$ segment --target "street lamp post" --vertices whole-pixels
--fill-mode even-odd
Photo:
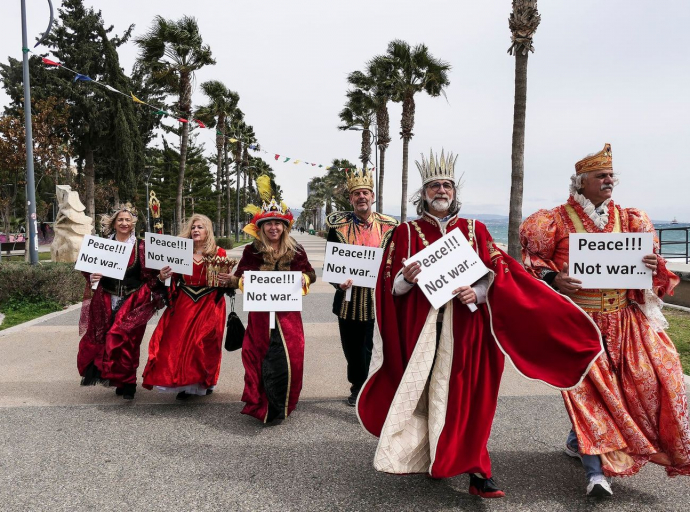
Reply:
[[[237,164],[236,177],[236,211],[235,242],[239,244],[239,231],[240,209],[240,174],[241,166]],[[256,169],[256,166],[247,166],[244,171],[251,168]]]
[[[149,202],[150,198],[149,193],[149,187],[150,177],[152,173],[155,166],[149,165],[151,166],[144,166],[145,169],[148,169],[148,171],[145,176],[146,176],[146,217],[147,221],[146,228],[146,232],[149,232],[151,230],[150,219],[150,207]]]
[[[373,134],[369,128],[365,129],[361,128],[353,127],[348,128],[348,130],[355,131],[366,131],[370,133],[373,137],[373,142],[375,150],[375,158],[374,162],[375,176],[375,185],[376,195],[374,203],[375,209],[378,212],[378,202],[379,188],[378,171],[379,173],[378,164],[378,132],[376,124],[376,130]]]

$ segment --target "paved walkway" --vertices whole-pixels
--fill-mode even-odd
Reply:
[[[584,498],[584,475],[578,463],[563,455],[561,448],[570,425],[559,394],[546,386],[520,378],[512,368],[506,367],[490,447],[496,477],[509,495],[505,500],[482,501],[467,494],[467,476],[435,482],[422,475],[394,476],[378,473],[371,467],[377,440],[361,428],[352,409],[344,404],[348,386],[335,316],[330,311],[334,288],[318,279],[305,299],[303,315],[306,338],[305,377],[301,401],[293,415],[280,425],[268,427],[240,413],[243,372],[239,353],[225,353],[217,393],[180,404],[170,395],[140,390],[133,402],[125,402],[103,387],[80,388],[76,367],[79,308],[0,333],[0,480],[0,510],[331,510],[527,510],[562,511],[583,510],[678,511],[690,508],[690,479],[668,479],[659,467],[649,465],[636,477],[614,481],[614,499],[601,501]],[[298,234],[296,238],[306,249],[318,276],[321,272],[325,241],[316,237]],[[159,317],[152,318],[142,348],[142,366],[146,359],[146,343]],[[240,295],[235,307],[246,323]],[[241,255],[241,247],[230,254]]]

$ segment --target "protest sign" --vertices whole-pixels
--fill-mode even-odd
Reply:
[[[161,269],[166,266],[170,266],[173,272],[185,275],[193,275],[193,241],[188,238],[184,238],[147,232],[145,236],[146,262],[145,263],[146,267],[150,269]]]
[[[652,271],[646,267],[642,261],[643,256],[653,253],[653,233],[571,233],[569,237],[569,275],[582,281],[582,287],[586,289],[608,289],[612,288],[629,289],[647,289],[652,287]]]
[[[134,245],[104,238],[101,238],[90,235],[86,235],[83,240],[75,267],[76,270],[92,273],[98,273],[111,278],[123,279]]]
[[[252,311],[271,312],[270,318],[271,328],[274,328],[274,311],[302,311],[302,305],[302,273],[295,271],[248,271],[243,274],[244,280],[243,311],[248,312]]]
[[[488,270],[460,230],[456,228],[426,248],[405,261],[406,266],[413,262],[421,262],[421,272],[417,275],[418,285],[434,308],[438,309],[454,297],[452,291],[460,287],[471,285],[486,274]],[[470,308],[472,310],[477,308],[472,304]]]
[[[353,280],[353,285],[368,288],[375,288],[378,273],[383,255],[383,248],[327,242],[323,270],[323,280],[335,284],[341,284],[349,279]]]

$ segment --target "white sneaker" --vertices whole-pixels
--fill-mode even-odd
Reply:
[[[610,485],[607,479],[602,475],[596,475],[589,479],[587,487],[587,491],[586,495],[589,497],[609,497],[613,495]]]

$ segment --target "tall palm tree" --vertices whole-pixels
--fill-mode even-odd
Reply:
[[[395,40],[389,43],[386,56],[393,68],[391,83],[393,90],[392,101],[397,102],[402,102],[401,133],[403,144],[402,194],[401,203],[401,222],[406,222],[407,208],[408,164],[409,142],[413,135],[415,107],[414,95],[418,92],[424,91],[432,97],[446,94],[444,88],[450,84],[448,72],[451,68],[450,64],[433,57],[426,45],[422,44],[411,47],[407,42],[400,40]]]
[[[221,81],[213,80],[201,83],[201,88],[205,95],[209,98],[209,102],[204,106],[197,109],[196,117],[202,120],[210,127],[216,127],[216,147],[217,151],[216,160],[216,203],[217,207],[216,216],[216,231],[220,234],[221,226],[222,202],[221,179],[223,172],[223,152],[225,145],[226,123],[227,118],[231,116],[237,108],[239,96],[236,92],[229,90]]]
[[[393,95],[391,76],[393,72],[392,62],[384,56],[377,56],[367,63],[365,72],[355,71],[348,76],[348,82],[358,88],[371,93],[376,116],[377,138],[376,142],[379,150],[378,173],[378,182],[376,186],[377,196],[377,211],[383,212],[384,194],[385,154],[391,141],[390,134],[390,119],[387,105]]]
[[[195,72],[205,66],[215,64],[210,47],[204,44],[195,17],[184,16],[178,20],[167,20],[161,16],[157,16],[148,32],[134,40],[141,50],[137,60],[142,68],[149,71],[156,81],[165,87],[167,92],[178,97],[178,109],[186,119],[191,117],[192,103],[192,83]],[[182,129],[180,145],[180,161],[176,202],[176,212],[180,230],[184,222],[182,211],[183,191],[187,149],[189,136],[189,123],[182,123]]]
[[[537,10],[537,0],[512,0],[512,6],[513,10],[509,18],[509,25],[512,43],[507,53],[515,56],[515,88],[511,162],[512,162],[508,238],[508,252],[513,258],[520,259],[519,227],[522,220],[523,183],[524,179],[524,145],[525,133],[528,54],[535,51],[531,41],[540,23],[540,16]]]
[[[339,116],[344,125],[337,127],[341,130],[348,130],[354,127],[362,127],[362,138],[360,159],[365,170],[371,157],[371,125],[374,120],[375,106],[370,94],[360,89],[355,89],[347,92],[347,96],[348,100],[345,107],[339,114]]]

